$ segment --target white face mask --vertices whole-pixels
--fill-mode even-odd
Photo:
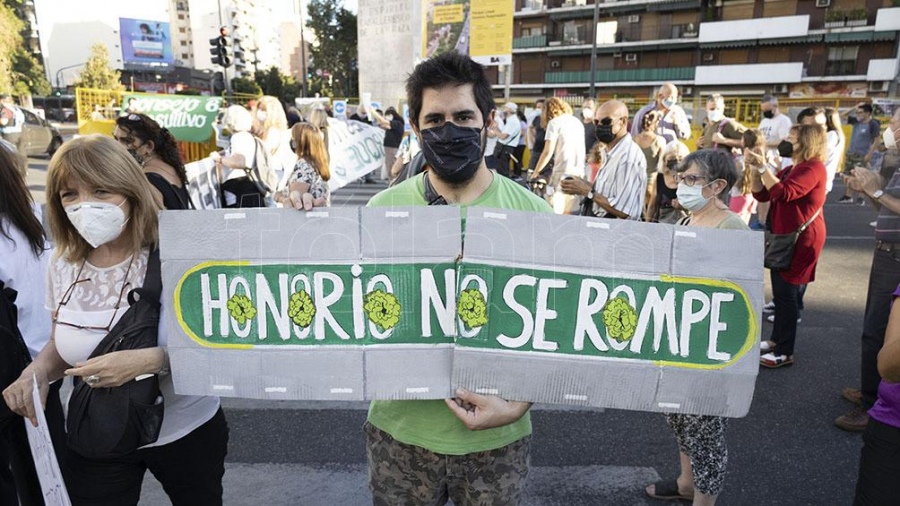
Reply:
[[[703,197],[702,192],[703,188],[708,185],[702,185],[689,186],[683,182],[679,182],[676,192],[679,204],[686,209],[693,212],[699,211],[707,205],[711,198],[712,197]]]
[[[267,119],[267,115],[266,111],[260,110],[258,110],[256,115],[258,120],[261,122],[265,122]]]
[[[664,107],[668,109],[672,107],[676,104],[676,100],[677,99],[669,97],[671,98],[663,99],[661,102]]]
[[[120,208],[124,201],[118,205],[102,202],[88,202],[66,206],[65,211],[70,221],[82,237],[94,248],[112,241],[118,238],[124,228],[126,221],[125,212]]]
[[[887,149],[893,149],[897,147],[897,142],[895,138],[893,129],[891,129],[889,125],[888,127],[883,133],[883,140],[884,144]]]
[[[724,112],[720,110],[711,110],[713,111],[708,111],[707,116],[710,121],[714,122],[718,122],[725,118],[724,113]]]
[[[584,119],[592,119],[594,114],[594,111],[590,108],[583,108],[582,110],[582,114]]]

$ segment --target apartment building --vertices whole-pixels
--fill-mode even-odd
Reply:
[[[900,8],[886,0],[598,0],[599,22],[595,28],[593,21],[595,6],[592,0],[515,0],[513,62],[508,86],[513,97],[534,98],[543,96],[584,97],[589,92],[592,44],[597,37],[595,84],[598,96],[649,97],[660,83],[670,81],[678,84],[686,96],[715,92],[737,95],[772,93],[784,97],[884,97],[897,88]],[[489,68],[496,95],[502,95],[508,83],[501,68]]]
[[[177,67],[194,68],[194,43],[191,22],[191,12],[188,0],[169,0],[169,6],[168,10],[170,18],[170,26],[175,63]]]

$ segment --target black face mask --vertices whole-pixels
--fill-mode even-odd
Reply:
[[[775,115],[773,110],[768,110],[770,111],[765,111],[763,112],[763,116],[768,119],[770,119],[774,118],[774,114]]]
[[[784,140],[779,143],[778,148],[779,155],[783,158],[791,158],[793,155],[793,146],[788,140]]]
[[[595,128],[595,135],[597,140],[605,144],[608,144],[614,140],[616,136],[613,132],[613,127],[610,123],[610,125],[597,124]]]
[[[482,142],[482,129],[458,126],[451,122],[445,122],[442,126],[421,130],[421,144],[423,155],[431,168],[442,181],[451,184],[461,184],[471,179],[479,167],[483,158],[485,146]]]

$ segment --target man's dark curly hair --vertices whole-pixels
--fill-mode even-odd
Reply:
[[[116,122],[117,126],[144,143],[152,141],[154,145],[154,152],[160,159],[174,168],[183,185],[188,185],[186,171],[178,147],[177,142],[168,129],[161,127],[156,121],[144,114],[134,113],[117,118]]]
[[[424,90],[428,88],[439,89],[448,86],[472,85],[476,104],[486,122],[491,112],[495,107],[490,84],[481,65],[464,55],[451,51],[422,62],[417,66],[409,76],[406,83],[407,96],[410,112],[410,122],[418,128],[418,122],[423,103]]]

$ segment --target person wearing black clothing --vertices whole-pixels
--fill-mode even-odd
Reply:
[[[390,181],[390,172],[396,160],[396,155],[404,134],[404,122],[394,107],[388,107],[383,116],[377,110],[373,115],[376,121],[376,125],[385,130],[385,136],[383,144],[384,148],[384,162],[381,174],[382,179],[386,181]]]
[[[540,99],[535,102],[535,107],[537,110],[537,115],[534,117],[528,130],[528,135],[531,146],[531,155],[529,165],[529,170],[533,170],[540,155],[544,148],[546,131],[541,124],[541,118],[544,105],[544,100]],[[552,160],[547,166],[552,168]]]
[[[185,168],[180,155],[176,141],[168,129],[162,127],[153,119],[143,114],[137,113],[119,117],[116,121],[113,137],[126,148],[135,160],[142,166],[144,173],[154,189],[160,196],[166,209],[171,210],[189,209],[193,207],[187,187],[188,183]]]

